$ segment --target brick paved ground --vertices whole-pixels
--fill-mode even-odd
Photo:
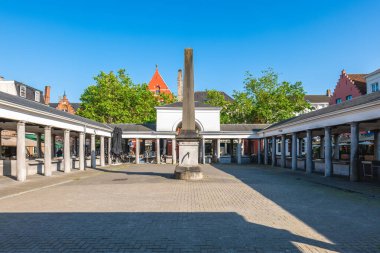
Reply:
[[[380,200],[363,194],[344,191],[312,182],[297,174],[285,173],[281,169],[255,168],[248,166],[204,166],[205,180],[197,182],[187,182],[174,180],[169,178],[175,167],[168,165],[132,165],[102,169],[105,171],[78,173],[74,176],[62,176],[62,182],[47,188],[45,179],[41,179],[42,189],[0,199],[0,252],[324,252],[328,251],[351,252],[380,252]],[[0,191],[12,192],[4,187]]]

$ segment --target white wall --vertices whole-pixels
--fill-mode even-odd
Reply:
[[[0,81],[0,91],[6,93],[17,96],[16,86],[15,85],[14,81]]]
[[[156,131],[175,131],[177,126],[182,120],[182,108],[157,108],[157,112]],[[208,109],[210,108],[195,108],[195,118],[196,122],[200,125],[202,131],[220,131],[220,109],[216,108]]]
[[[367,89],[367,94],[373,93],[372,92],[372,84],[377,83],[378,83],[380,89],[380,72],[378,73],[376,73],[370,76],[366,77]]]

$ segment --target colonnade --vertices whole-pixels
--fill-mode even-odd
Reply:
[[[79,160],[79,170],[84,170],[86,166],[85,146],[86,144],[86,133],[82,132],[75,132],[67,129],[63,129],[63,167],[65,173],[69,173],[72,169],[73,159],[71,155],[71,151],[70,139],[74,133],[79,136],[79,148],[77,144],[77,136],[75,136],[74,149],[80,149],[75,151],[76,156]],[[25,130],[26,122],[22,121],[18,121],[16,130],[17,134],[16,170],[17,181],[25,181],[27,176],[26,145]],[[55,148],[55,136],[53,133],[53,127],[49,126],[44,126],[44,144],[43,163],[44,167],[43,171],[43,175],[48,176],[52,176],[52,159],[56,153]],[[108,164],[111,164],[111,138],[109,137],[99,136],[100,140],[100,166],[105,166],[105,138],[108,138],[107,149],[108,159]],[[96,134],[90,134],[91,145],[90,146],[91,168],[96,168],[96,152],[95,148]],[[42,158],[41,139],[41,133],[37,133],[37,148],[37,156]]]
[[[295,170],[299,168],[297,163],[299,150],[298,145],[301,139],[305,138],[306,143],[305,156],[305,173],[314,173],[315,161],[313,161],[313,139],[314,135],[320,137],[320,157],[323,157],[324,167],[324,175],[327,177],[331,177],[334,173],[335,160],[339,160],[339,131],[332,131],[336,128],[332,126],[328,126],[321,129],[308,129],[304,131],[265,137],[260,139],[264,146],[263,148],[259,145],[259,154],[262,148],[263,149],[264,155],[264,164],[269,164],[268,158],[271,152],[271,166],[277,166],[277,158],[276,154],[277,142],[280,138],[281,142],[280,159],[280,166],[284,168],[287,167],[286,162],[286,150],[285,146],[286,140],[289,140],[291,147],[291,169]],[[349,124],[350,142],[349,177],[351,181],[358,181],[359,179],[360,162],[359,157],[359,136],[360,122],[353,122]],[[374,160],[380,160],[380,130],[377,129],[373,130],[374,134]],[[262,164],[261,159],[259,159],[257,163]]]

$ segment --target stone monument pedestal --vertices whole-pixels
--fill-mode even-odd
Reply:
[[[178,140],[179,150],[179,164],[176,168],[174,174],[174,179],[189,180],[198,180],[203,179],[203,174],[199,165],[198,164],[199,140],[195,139],[184,139],[182,140]]]

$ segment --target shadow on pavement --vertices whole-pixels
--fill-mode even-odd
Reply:
[[[110,173],[116,173],[128,175],[133,175],[152,176],[156,176],[163,177],[169,179],[174,179],[173,173],[169,173],[146,171],[140,170],[142,171],[127,171],[126,169],[120,170],[114,170],[103,168],[95,168],[94,170]]]
[[[247,222],[243,217],[234,212],[166,213],[132,213],[126,212],[110,213],[0,213],[0,252],[59,252],[63,251],[110,252],[218,252],[297,252],[301,250],[293,243],[300,243],[319,247],[325,249],[333,250],[333,245],[292,234],[287,231]]]
[[[346,244],[353,245],[358,244],[366,244],[377,252],[380,252],[380,221],[379,217],[380,211],[380,201],[377,199],[364,198],[363,196],[302,180],[301,181],[297,174],[284,173],[280,170],[270,168],[258,167],[243,165],[242,166],[234,165],[213,164],[214,167],[237,178],[257,192],[272,201],[331,241],[339,245]]]

